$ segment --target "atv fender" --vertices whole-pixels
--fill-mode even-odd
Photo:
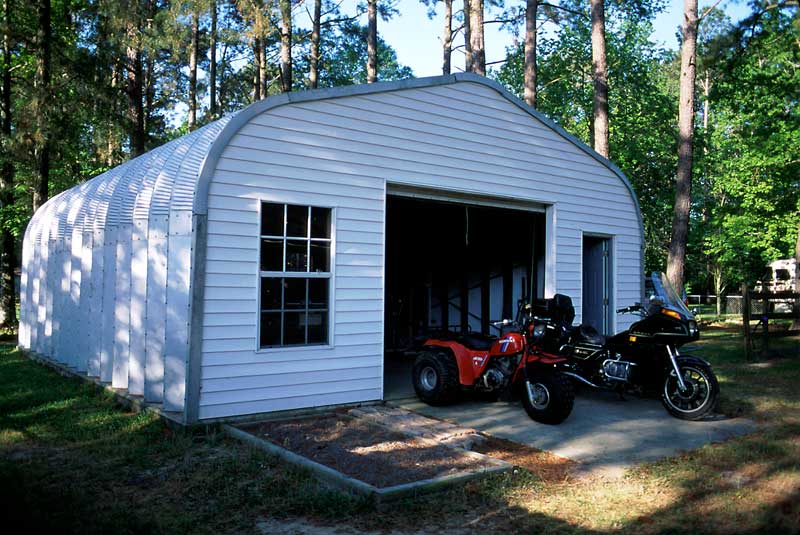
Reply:
[[[459,376],[459,383],[464,386],[470,386],[474,384],[475,378],[472,372],[472,367],[470,362],[471,354],[465,347],[457,343],[449,341],[442,341],[436,340],[427,342],[423,347],[446,352],[453,356],[458,368]]]

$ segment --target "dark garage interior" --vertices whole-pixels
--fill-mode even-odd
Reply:
[[[395,399],[414,396],[409,374],[417,349],[429,336],[446,331],[456,333],[479,332],[485,334],[499,334],[490,322],[514,317],[518,301],[523,295],[534,298],[543,297],[544,271],[544,214],[540,211],[513,209],[481,205],[439,201],[391,195],[387,197],[386,243],[384,399]]]

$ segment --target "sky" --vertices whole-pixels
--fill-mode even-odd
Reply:
[[[398,59],[401,64],[411,67],[416,77],[441,75],[442,55],[440,38],[444,22],[443,6],[439,6],[436,17],[431,21],[427,16],[427,7],[418,0],[399,0],[397,5],[400,15],[387,22],[379,20],[378,25],[379,34],[397,51]],[[655,42],[671,49],[678,49],[676,34],[682,22],[683,16],[683,0],[668,0],[667,9],[657,17],[654,24],[655,30],[653,38]],[[486,25],[485,43],[487,63],[504,60],[506,47],[513,45],[514,36],[507,31],[501,30],[498,24]],[[735,22],[745,17],[750,12],[744,0],[721,0],[720,5]],[[356,0],[344,0],[342,4],[343,11],[350,13],[355,10]],[[454,68],[463,69],[463,54],[455,55],[452,61]],[[711,3],[701,0],[700,12]],[[494,17],[490,12],[485,18],[489,20]],[[461,3],[456,0],[454,4]]]

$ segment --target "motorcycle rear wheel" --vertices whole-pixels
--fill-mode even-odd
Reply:
[[[681,393],[674,370],[670,370],[665,376],[661,398],[662,404],[669,414],[677,418],[691,421],[700,420],[713,411],[717,404],[719,393],[719,386],[716,376],[709,366],[695,362],[682,362],[679,358],[678,365],[682,372],[686,390]]]
[[[530,418],[537,422],[552,425],[560,424],[570,415],[574,402],[574,388],[569,378],[558,372],[539,374],[530,377],[523,382],[521,396],[524,409]]]

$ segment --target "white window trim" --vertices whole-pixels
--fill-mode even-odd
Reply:
[[[257,282],[256,311],[256,332],[254,353],[259,354],[282,353],[300,351],[330,351],[335,349],[335,302],[336,236],[337,210],[335,206],[318,204],[303,204],[296,202],[283,201],[276,199],[269,199],[259,198],[258,203],[257,219],[259,248],[256,263]],[[278,346],[261,347],[260,342],[261,314],[261,289],[262,277],[271,277],[269,276],[288,278],[294,277],[301,278],[329,278],[328,335],[328,344]],[[296,205],[331,209],[330,239],[317,238],[316,241],[324,241],[330,244],[329,271],[324,273],[312,272],[304,272],[260,271],[261,239],[270,235],[261,235],[262,210],[264,202],[284,205],[284,235],[288,224],[286,215],[287,205]],[[284,267],[286,250],[285,242],[292,237],[286,236],[273,236],[284,240]],[[308,238],[309,246],[314,239]],[[310,235],[310,220],[309,222],[309,237]]]

